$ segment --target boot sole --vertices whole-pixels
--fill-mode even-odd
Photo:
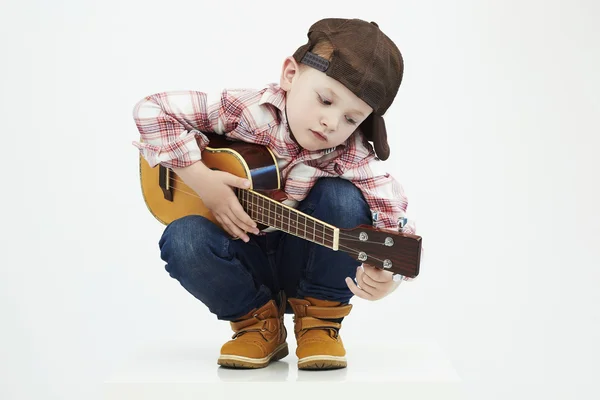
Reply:
[[[217,359],[217,364],[224,367],[240,369],[253,369],[266,367],[270,362],[279,360],[285,357],[289,354],[287,342],[286,342],[278,346],[269,356],[262,358],[255,358],[233,355],[222,355]]]
[[[298,362],[298,369],[305,370],[317,370],[338,369],[347,367],[347,361],[345,357],[341,356],[318,355],[301,358]]]

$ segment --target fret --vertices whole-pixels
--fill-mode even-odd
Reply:
[[[270,226],[269,216],[268,211],[268,204],[269,202],[262,197],[261,198],[263,207],[262,210],[263,219],[265,220],[265,224],[269,226]]]
[[[270,226],[271,226],[271,222],[269,220],[269,205],[266,203],[268,203],[264,198],[264,197],[259,198],[261,199],[263,206],[263,218],[265,219],[265,223]]]
[[[271,226],[269,211],[269,208],[270,202],[263,198],[261,198],[263,202],[263,212],[264,218],[266,222],[266,225]]]
[[[278,230],[283,228],[283,224],[282,211],[283,209],[280,204],[279,204],[275,202],[274,205],[274,220],[276,221]]]
[[[246,208],[246,204],[244,201],[244,194],[242,190],[240,189],[238,189],[237,192],[237,196],[239,201],[242,206],[242,207],[248,214],[247,206]]]
[[[250,205],[252,211],[253,217],[254,218],[258,221],[260,221],[260,217],[259,217],[256,203],[253,200],[253,196],[251,192],[247,192],[246,196],[247,200]]]
[[[245,202],[250,215],[252,219],[256,219],[257,218],[256,213],[254,209],[253,205],[251,201],[249,201],[249,192],[247,191],[243,191],[245,192],[243,196]]]
[[[247,193],[244,191],[240,191],[241,199],[242,204],[244,209],[248,214],[251,218],[253,218],[251,206],[248,201],[247,198]]]
[[[248,192],[247,196],[252,212],[252,217],[258,222],[260,222],[260,218],[258,214],[254,194],[250,192]]]
[[[315,228],[316,224],[314,220],[310,219],[306,220],[306,216],[305,218],[306,222],[306,238],[308,239],[311,232],[312,230],[312,241],[315,242]],[[312,228],[311,226],[312,224]]]
[[[291,233],[293,232],[293,228],[297,227],[296,226],[295,222],[293,221],[293,217],[292,210],[290,210],[289,213],[289,221],[290,227],[289,232]]]
[[[260,215],[260,206],[259,202],[260,198],[257,198],[255,195],[253,201],[257,218],[262,224],[262,219]]]
[[[303,238],[306,239],[307,239],[307,220],[306,216],[302,215],[303,219],[304,219],[303,232]]]
[[[249,190],[244,190],[238,193],[238,197],[243,207],[252,219],[259,223],[270,226],[291,234],[324,246],[330,248],[334,248],[335,241],[334,230],[330,227],[323,223],[286,206],[276,201]]]
[[[252,193],[252,202],[254,205],[255,210],[256,214],[256,219],[262,224],[268,225],[267,224],[263,217],[262,207],[261,205],[261,201],[263,201],[262,197],[258,196],[254,193]]]
[[[258,208],[256,203],[256,199],[253,193],[252,192],[248,192],[248,200],[252,210],[253,216],[258,222],[260,222],[260,218],[258,214]]]
[[[259,196],[260,203],[259,214],[261,217],[264,222],[264,208],[265,208],[264,203],[264,198],[260,197]],[[265,225],[266,223],[268,226],[268,221],[265,221]]]
[[[269,210],[269,215],[268,219],[270,222],[269,226],[275,226],[275,218],[271,216],[271,207],[272,203],[270,202],[269,201],[268,212]],[[271,221],[272,219],[272,223]]]
[[[264,209],[265,215],[265,219],[267,222],[267,224],[268,226],[272,226],[270,214],[270,206],[271,202],[263,198]]]
[[[247,194],[245,191],[241,190],[240,191],[240,196],[242,200],[242,204],[245,210],[249,215],[253,219],[252,210],[247,200]]]
[[[254,201],[253,202],[252,193],[248,191],[247,191],[245,196],[250,207],[252,214],[254,220],[260,221],[259,215],[258,214],[256,205]]]
[[[281,230],[285,230],[285,218],[284,214],[285,212],[285,208],[280,204],[277,205],[278,209],[278,215],[280,219],[280,228]]]

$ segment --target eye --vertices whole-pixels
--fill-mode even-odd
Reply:
[[[346,121],[351,124],[354,125],[356,125],[356,121],[351,118],[347,117],[346,116]]]
[[[332,102],[326,99],[319,95],[318,96],[319,100],[322,104],[327,105],[331,105],[332,103]]]

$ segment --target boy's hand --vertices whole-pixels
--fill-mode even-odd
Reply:
[[[349,277],[344,280],[353,294],[366,300],[376,301],[382,298],[393,292],[400,283],[393,281],[393,275],[391,272],[376,268],[366,264],[357,268],[356,280],[359,286]]]
[[[250,232],[258,234],[257,225],[243,209],[232,188],[233,187],[246,189],[250,186],[248,180],[223,171],[212,170],[205,166],[201,160],[183,168],[174,168],[175,173],[191,188],[199,195],[205,205],[213,214],[224,230],[234,237],[238,237],[245,242],[249,242],[249,238],[245,232]]]
[[[249,238],[246,232],[250,232],[255,234],[259,233],[257,225],[244,210],[241,205],[232,188],[233,187],[245,189],[249,188],[250,183],[246,178],[241,178],[230,173],[222,171],[211,171],[205,174],[201,183],[197,189],[195,189],[200,196],[204,204],[211,212],[224,229],[232,236],[240,238],[245,242],[249,242]]]

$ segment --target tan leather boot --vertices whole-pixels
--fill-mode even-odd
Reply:
[[[217,364],[233,368],[264,368],[272,361],[278,360],[288,355],[288,346],[286,340],[287,332],[284,326],[283,320],[285,308],[285,299],[282,300],[278,308],[275,301],[271,300],[261,307],[250,312],[238,320],[230,323],[234,334],[231,340],[222,346]]]
[[[345,317],[351,312],[352,304],[342,305],[341,303],[307,297],[303,299],[296,299],[292,298],[288,300],[294,312],[294,323],[297,346],[296,354],[298,358],[298,369],[330,369],[343,368],[347,367],[346,354],[339,332],[342,323],[327,320]]]

